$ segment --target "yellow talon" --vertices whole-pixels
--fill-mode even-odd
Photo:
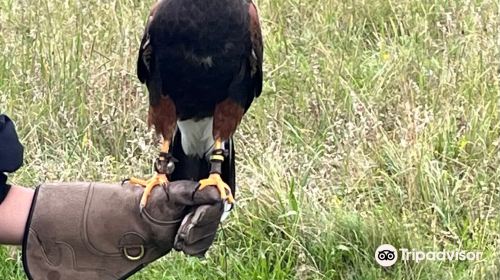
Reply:
[[[226,200],[227,198],[227,202],[231,204],[234,203],[234,199],[231,193],[231,189],[230,188],[222,179],[219,174],[216,173],[210,174],[208,178],[199,181],[200,185],[199,189],[200,191],[208,186],[216,186],[221,196],[222,200]]]
[[[157,173],[154,177],[148,180],[144,180],[133,177],[129,179],[129,183],[141,186],[145,188],[140,201],[140,208],[141,212],[146,205],[151,192],[154,187],[159,186],[165,185],[169,182],[165,174]],[[170,144],[170,141],[164,139],[161,146],[161,153],[168,153]],[[165,160],[165,158],[160,154],[159,160]]]
[[[147,202],[148,199],[151,192],[154,187],[159,186],[165,185],[169,182],[165,174],[158,174],[149,180],[145,180],[134,178],[132,178],[128,181],[132,184],[140,185],[141,186],[145,188],[141,198],[140,204],[140,208],[141,210],[146,206]]]

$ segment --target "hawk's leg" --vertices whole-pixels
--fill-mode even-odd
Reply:
[[[149,196],[152,190],[156,186],[165,186],[169,182],[166,175],[170,175],[174,170],[175,166],[175,160],[169,152],[170,141],[164,139],[161,149],[160,154],[155,163],[156,175],[152,178],[148,180],[144,180],[132,177],[129,181],[130,183],[139,185],[145,187],[140,203],[140,207],[141,211],[146,205]]]
[[[150,106],[148,117],[148,125],[154,125],[156,132],[163,136],[163,140],[159,156],[156,160],[155,165],[156,175],[152,178],[148,180],[144,180],[135,178],[131,178],[128,182],[145,187],[140,203],[140,209],[142,210],[146,205],[149,196],[152,190],[156,186],[165,186],[168,182],[168,176],[173,173],[176,161],[169,152],[171,140],[175,131],[176,121],[176,109],[172,100],[167,96],[162,96],[157,104]]]
[[[225,152],[223,148],[222,142],[219,138],[215,142],[215,146],[211,156],[210,155],[211,169],[210,174],[208,178],[199,181],[199,191],[209,186],[215,186],[218,190],[221,196],[222,200],[227,200],[228,203],[233,203],[234,199],[232,195],[230,187],[222,180],[221,175],[221,165],[224,160],[224,156]]]
[[[211,166],[210,176],[206,179],[199,181],[200,185],[199,189],[202,189],[208,186],[214,186],[218,189],[222,199],[227,199],[228,203],[233,203],[234,199],[232,195],[229,187],[221,178],[221,166],[224,159],[225,152],[223,148],[223,140],[230,139],[231,135],[234,133],[244,114],[244,108],[237,102],[231,98],[227,98],[216,106],[214,113],[213,128],[213,133],[215,141],[214,149],[210,158]]]

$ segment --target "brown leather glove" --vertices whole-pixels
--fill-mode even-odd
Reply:
[[[166,254],[174,247],[190,255],[203,256],[212,243],[223,211],[223,206],[216,188],[209,188],[195,192],[197,183],[192,181],[175,181],[164,187],[157,187],[153,189],[145,209],[141,214],[138,206],[144,188],[128,184],[80,183],[65,183],[43,184],[37,188],[27,225],[23,245],[23,262],[26,273],[30,279],[64,280],[95,279],[126,279],[149,263]]]

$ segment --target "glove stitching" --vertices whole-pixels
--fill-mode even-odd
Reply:
[[[160,220],[155,218],[151,216],[147,210],[145,209],[143,212],[144,216],[151,222],[157,225],[165,226],[170,225],[175,225],[181,222],[182,220],[182,218],[174,220],[166,221]]]
[[[87,192],[86,200],[85,200],[82,223],[83,222],[81,235],[82,241],[87,249],[94,254],[101,256],[107,256],[116,257],[121,256],[121,252],[104,252],[96,247],[92,242],[89,236],[88,227],[89,212],[93,201],[94,191],[94,185],[90,182]]]

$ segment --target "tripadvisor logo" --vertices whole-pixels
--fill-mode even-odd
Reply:
[[[395,264],[398,258],[398,253],[396,249],[396,248],[389,244],[383,244],[378,247],[375,253],[375,259],[379,265],[383,266],[384,267],[389,267]]]
[[[389,267],[393,265],[397,262],[398,258],[404,261],[412,261],[419,262],[427,260],[428,261],[476,261],[481,260],[482,252],[467,251],[459,250],[450,251],[446,250],[440,251],[431,251],[425,252],[420,250],[401,248],[398,250],[393,246],[389,244],[383,244],[378,247],[375,253],[375,259],[378,264],[384,267]]]

